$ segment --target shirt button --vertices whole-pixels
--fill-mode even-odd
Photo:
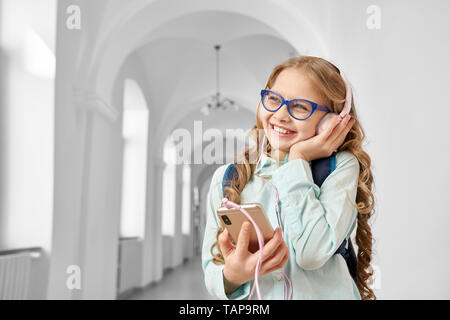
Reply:
[[[282,280],[282,276],[279,274],[276,275],[276,280],[281,281]]]
[[[286,207],[289,207],[289,202],[290,201],[286,200],[283,202]]]

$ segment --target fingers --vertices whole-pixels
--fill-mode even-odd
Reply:
[[[240,231],[239,234],[236,247],[236,250],[238,254],[244,254],[248,253],[248,249],[250,236],[252,226],[250,222],[247,221],[243,223]]]
[[[289,253],[287,253],[284,257],[281,263],[277,265],[272,268],[267,270],[264,274],[270,273],[275,271],[278,270],[282,269],[287,262],[289,258]]]
[[[335,127],[339,124],[340,120],[339,116],[335,115],[333,115],[328,125],[323,133],[323,137],[326,142],[332,133]]]
[[[330,138],[332,142],[332,146],[333,150],[337,149],[344,142],[347,135],[356,120],[354,119],[349,115],[347,115],[342,121],[340,125],[338,126],[336,132],[332,135],[334,136]]]
[[[336,133],[340,133],[345,129],[346,125],[351,118],[351,116],[350,115],[346,115],[339,123],[337,127],[336,128]]]
[[[231,243],[230,240],[230,235],[227,229],[225,229],[219,236],[218,240],[219,242],[220,249],[225,258],[227,256],[228,256],[233,249],[234,251],[234,248]]]
[[[331,121],[330,127],[331,131],[338,125],[342,122],[342,118],[341,120],[340,115],[334,116],[333,117],[333,121]]]
[[[280,246],[276,253],[270,258],[264,262],[263,263],[261,267],[261,272],[262,274],[266,274],[282,268],[283,268],[289,258],[289,251],[286,245],[282,245],[284,246]]]
[[[278,227],[275,232],[273,237],[264,245],[263,252],[263,261],[264,261],[274,254],[275,252],[278,248],[284,242],[281,229],[282,228]],[[259,257],[259,249],[258,251],[254,253],[254,257],[255,256]]]
[[[346,115],[341,122],[336,128],[335,136],[332,138],[340,137],[343,132],[344,132],[351,117],[350,115]]]
[[[352,118],[351,115],[346,115],[346,116],[343,120],[340,127],[340,132],[343,132],[352,127],[349,125],[352,123],[354,123],[355,119]]]

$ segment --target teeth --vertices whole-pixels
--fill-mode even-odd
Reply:
[[[276,126],[274,126],[274,130],[281,133],[286,134],[290,133],[290,131],[285,130]]]

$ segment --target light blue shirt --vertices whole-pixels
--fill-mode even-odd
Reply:
[[[333,255],[345,238],[350,237],[356,225],[357,209],[352,206],[351,202],[355,203],[359,176],[359,161],[350,151],[343,151],[336,154],[336,168],[326,179],[320,188],[314,183],[310,163],[302,159],[287,161],[289,155],[277,165],[275,159],[263,155],[255,172],[264,176],[279,190],[280,210],[284,233],[290,256],[284,268],[293,285],[292,299],[362,299],[350,274],[344,258],[339,254]],[[207,220],[202,250],[202,263],[206,287],[210,294],[220,299],[248,299],[253,284],[253,280],[242,285],[230,295],[225,294],[223,280],[223,265],[218,266],[213,263],[210,248],[216,240],[216,234],[220,224],[217,215],[223,197],[222,182],[228,163],[219,167],[214,173],[207,198]],[[253,176],[247,184],[241,194],[241,203],[261,203],[274,229],[278,226],[274,189],[259,177]],[[263,299],[285,299],[285,288],[281,269],[259,277],[259,287]],[[252,299],[257,298],[256,291]]]

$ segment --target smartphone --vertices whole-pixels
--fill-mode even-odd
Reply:
[[[259,245],[256,231],[252,224],[245,214],[238,210],[239,209],[222,207],[217,210],[217,213],[222,227],[226,228],[230,234],[232,240],[235,245],[237,243],[242,224],[246,221],[250,222],[252,227],[248,250],[253,253],[259,250]],[[256,223],[261,231],[264,239],[264,243],[266,243],[274,236],[274,231],[270,222],[267,217],[263,207],[258,203],[248,204],[242,205],[242,208],[245,209]]]

